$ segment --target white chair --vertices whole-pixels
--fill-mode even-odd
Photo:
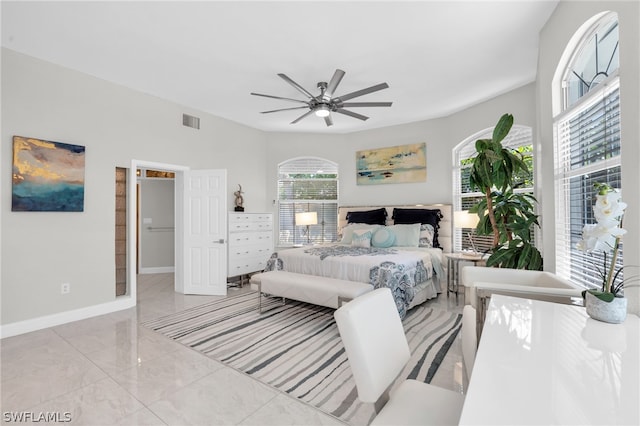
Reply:
[[[458,425],[464,399],[462,394],[414,380],[406,380],[397,387],[389,398],[390,387],[405,366],[410,357],[410,352],[402,324],[390,290],[386,288],[380,288],[359,297],[339,308],[334,314],[356,384],[359,399],[364,402],[374,403],[377,414],[371,425]]]
[[[477,337],[481,335],[483,325],[489,300],[492,294],[500,294],[517,297],[549,301],[559,303],[573,304],[580,303],[582,289],[578,288],[568,281],[550,272],[469,266],[464,266],[460,275],[461,283],[465,289],[465,302],[471,305],[476,311]]]

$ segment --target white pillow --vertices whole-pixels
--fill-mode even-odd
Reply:
[[[401,247],[418,247],[419,243],[420,235],[420,229],[421,225],[418,223],[414,224],[398,224],[389,226],[389,227],[396,237],[395,241],[394,246]]]
[[[351,244],[354,230],[362,230],[371,231],[372,234],[379,228],[383,226],[379,225],[373,225],[367,224],[355,223],[353,224],[349,224],[345,226],[342,230],[342,236],[341,243],[347,244]]]
[[[371,242],[372,232],[368,230],[354,230],[352,237],[352,246],[361,247],[367,247],[367,248],[371,246]]]

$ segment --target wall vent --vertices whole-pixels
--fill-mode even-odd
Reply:
[[[200,129],[200,119],[197,117],[186,114],[183,114],[183,125],[189,127],[196,129]]]

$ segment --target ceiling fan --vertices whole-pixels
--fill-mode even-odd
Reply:
[[[387,83],[382,83],[363,89],[340,96],[334,96],[334,93],[345,74],[344,70],[336,69],[329,83],[323,82],[318,82],[317,86],[320,91],[319,95],[315,96],[301,86],[286,75],[282,73],[277,74],[284,80],[306,96],[309,100],[301,100],[276,96],[257,93],[252,92],[251,95],[290,101],[304,104],[304,106],[300,106],[266,111],[262,111],[263,114],[298,109],[310,109],[302,115],[290,123],[293,124],[298,122],[313,113],[320,117],[323,117],[327,126],[331,126],[333,123],[331,112],[335,112],[356,118],[364,121],[368,119],[369,117],[344,109],[354,107],[390,107],[393,102],[345,102],[351,99],[384,89],[389,87]]]

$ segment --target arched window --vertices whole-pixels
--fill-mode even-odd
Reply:
[[[601,283],[597,269],[602,263],[597,254],[589,255],[577,249],[576,244],[581,238],[583,224],[594,222],[592,209],[595,199],[594,182],[604,182],[616,188],[621,188],[621,164],[619,82],[618,75],[619,59],[617,13],[606,13],[574,37],[580,39],[576,46],[567,47],[564,57],[569,58],[567,62],[559,65],[556,75],[561,76],[554,95],[562,101],[560,111],[555,111],[554,122],[554,168],[556,223],[556,273],[588,288],[600,287]],[[617,260],[622,266],[622,257]]]
[[[337,241],[338,179],[338,168],[337,164],[325,159],[312,157],[302,157],[285,161],[278,165],[278,205],[279,227],[279,246],[286,246],[304,244],[308,242],[319,243]],[[296,226],[296,213],[317,212],[317,225],[303,226]]]
[[[468,210],[483,198],[484,194],[480,192],[472,192],[469,183],[469,177],[472,165],[472,158],[476,156],[475,142],[479,139],[492,139],[493,127],[477,133],[469,137],[456,146],[453,151],[453,194],[453,211]],[[508,135],[502,142],[503,146],[520,152],[529,167],[530,173],[526,176],[517,177],[523,183],[514,191],[534,194],[533,163],[532,129],[528,126],[514,125]],[[456,229],[454,236],[454,251],[466,250],[471,246],[468,238],[462,238],[470,233],[471,229]],[[483,251],[491,248],[493,236],[478,236],[472,233],[474,242],[478,250]]]

